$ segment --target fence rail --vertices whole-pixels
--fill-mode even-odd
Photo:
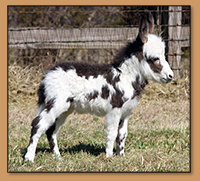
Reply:
[[[10,47],[22,48],[23,49],[29,48],[58,49],[63,48],[61,49],[84,48],[88,49],[111,48],[119,48],[123,46],[124,42],[128,40],[132,40],[136,36],[138,32],[138,28],[85,28],[65,29],[61,28],[47,29],[32,29],[29,28],[20,30],[18,29],[9,29],[8,33],[9,35],[9,39],[8,43]]]
[[[8,43],[9,47],[21,49],[69,49],[79,48],[94,49],[99,49],[99,48],[103,49],[112,48],[117,49],[123,46],[127,41],[131,41],[135,39],[138,33],[138,28],[81,28],[73,29],[53,28],[55,29],[47,28],[20,28],[22,29],[16,28],[9,28],[8,31]],[[190,46],[190,27],[181,27],[181,34],[180,39],[170,39],[164,41],[180,41],[181,47],[186,47]]]

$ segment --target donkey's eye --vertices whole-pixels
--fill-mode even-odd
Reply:
[[[154,60],[154,62],[159,60],[159,58],[157,56],[156,58],[151,58],[153,62]]]
[[[151,58],[151,60],[153,64],[158,65],[160,64],[160,59],[157,57],[153,57],[155,58]]]
[[[157,57],[149,57],[151,58],[147,59],[147,62],[151,64],[158,65],[160,65],[160,59]]]
[[[160,60],[158,59],[154,61],[155,66],[156,65],[160,65]]]
[[[151,56],[147,58],[147,57],[146,55],[147,62],[153,64],[160,64],[160,59],[157,57],[151,57]]]
[[[157,57],[151,57],[147,58],[146,56],[148,62],[149,61],[154,62],[159,60],[159,58]]]

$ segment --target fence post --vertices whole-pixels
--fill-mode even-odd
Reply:
[[[179,75],[180,71],[181,51],[181,43],[180,41],[181,37],[181,33],[182,15],[182,7],[180,6],[169,6],[169,13],[168,26],[169,24],[168,31],[168,40],[169,38],[168,47],[168,60],[170,65],[174,71],[174,75],[176,79]]]

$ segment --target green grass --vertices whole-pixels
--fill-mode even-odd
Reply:
[[[75,114],[70,115],[60,132],[58,136],[58,142],[62,160],[54,159],[52,154],[49,148],[47,139],[45,134],[41,137],[37,146],[37,151],[34,163],[24,161],[23,157],[26,151],[29,141],[31,127],[30,124],[34,114],[35,109],[27,108],[22,110],[14,109],[9,110],[9,138],[8,147],[9,151],[8,160],[8,171],[11,172],[190,172],[190,139],[189,116],[188,110],[189,106],[188,101],[177,103],[158,101],[149,103],[141,104],[134,110],[129,122],[128,132],[129,132],[126,142],[125,149],[125,157],[116,156],[116,149],[114,149],[114,157],[110,158],[106,158],[105,153],[105,119],[90,115],[84,114],[83,115]],[[180,111],[176,110],[182,105]],[[16,114],[18,115],[16,120]]]
[[[190,172],[190,105],[189,78],[174,80],[171,84],[162,85],[151,82],[146,86],[138,105],[132,112],[129,120],[128,129],[128,135],[125,146],[125,157],[116,156],[116,148],[114,148],[114,156],[111,158],[106,158],[105,151],[105,118],[101,118],[94,115],[85,114],[81,115],[74,113],[69,116],[58,135],[58,143],[62,160],[54,159],[49,147],[46,135],[43,135],[40,139],[37,146],[37,150],[34,163],[23,160],[29,141],[31,129],[31,122],[35,117],[37,98],[36,93],[42,74],[42,69],[39,67],[30,67],[22,68],[16,64],[9,65],[9,84],[8,91],[9,95],[8,130],[8,172]]]

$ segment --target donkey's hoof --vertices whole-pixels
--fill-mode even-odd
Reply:
[[[34,163],[34,157],[30,157],[32,156],[26,154],[24,158],[25,158],[25,161],[30,161]]]

